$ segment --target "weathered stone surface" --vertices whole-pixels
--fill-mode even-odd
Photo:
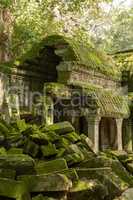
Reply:
[[[94,169],[90,168],[91,169],[86,168],[88,169],[78,169],[76,170],[79,177],[79,178],[83,178],[85,177],[89,179],[95,179],[97,180],[107,188],[108,193],[108,197],[111,198],[112,198],[121,193],[121,191],[128,188],[128,184],[127,186],[124,186],[122,181],[121,180],[120,178],[113,173],[111,172],[111,168],[95,168],[97,169],[93,168]],[[119,184],[121,184],[122,182],[122,185]]]
[[[133,174],[133,163],[127,163],[126,167],[129,172]]]
[[[132,185],[133,185],[133,180],[130,175],[126,170],[122,164],[117,160],[113,160],[113,159],[102,156],[98,156],[100,157],[91,157],[86,161],[79,164],[79,167],[90,168],[108,167],[111,167],[112,171],[122,180],[127,184]]]
[[[27,140],[24,146],[24,153],[28,154],[33,157],[37,157],[35,156],[37,155],[39,150],[39,146],[35,143],[33,141]]]
[[[46,134],[40,132],[35,134],[30,135],[30,139],[36,143],[39,144],[43,145],[44,143],[44,145],[47,144],[48,144],[48,140],[49,140]]]
[[[0,178],[0,196],[6,197],[13,198],[17,200],[30,200],[30,196],[29,195],[26,187],[23,182],[19,181],[11,180],[12,179],[7,179],[3,178],[5,179]]]
[[[44,132],[49,131],[53,131],[58,134],[60,135],[73,132],[74,131],[75,131],[73,126],[68,122],[59,122],[61,123],[56,123],[52,125],[47,126],[43,128],[42,127],[42,131],[46,131]]]
[[[75,144],[73,144],[69,145],[66,149],[67,153],[69,154],[78,153],[76,154],[81,154],[83,158],[84,156],[79,147]]]
[[[82,134],[81,136],[81,140],[83,144],[87,145],[87,146],[89,149],[90,150],[93,152],[94,152],[94,145],[90,139],[90,137],[89,139],[86,135]]]
[[[96,180],[88,180],[84,178],[85,179],[82,179],[76,182],[75,183],[71,189],[70,188],[70,192],[68,196],[68,200],[72,200],[70,199],[77,200],[93,200],[91,199],[96,200],[102,200],[107,196],[108,192],[106,188],[107,187],[105,187],[100,183]]]
[[[52,156],[57,154],[57,150],[55,144],[49,143],[50,144],[41,146],[41,151],[44,157]]]
[[[117,161],[113,160],[111,165],[112,171],[123,181],[123,185],[124,183],[130,186],[133,186],[133,179],[128,172],[119,161]]]
[[[30,192],[56,192],[67,191],[72,187],[72,183],[65,175],[59,174],[52,174],[50,175],[41,175],[25,176],[19,176],[18,179],[19,180],[23,181],[27,186]]]
[[[7,154],[23,154],[23,149],[21,148],[10,148],[7,152]]]
[[[57,151],[56,159],[57,158],[65,157],[64,156],[66,150],[63,146],[61,149],[60,147]]]
[[[79,178],[77,173],[76,170],[77,169],[68,169],[66,170],[60,171],[61,174],[63,174],[69,178],[67,179],[69,179],[73,182],[78,181]]]
[[[67,170],[68,168],[67,164],[65,159],[55,159],[57,160],[47,161],[49,162],[44,161],[40,161],[36,162],[35,167],[35,171],[36,169],[37,174],[45,174],[58,172],[63,170]]]
[[[15,170],[7,169],[0,169],[0,178],[4,178],[15,179],[16,173],[16,171]]]
[[[73,153],[74,154],[70,154],[66,156],[65,157],[65,158],[67,162],[68,166],[71,166],[75,164],[79,163],[84,160],[84,158],[83,154]]]
[[[111,165],[112,161],[113,160],[102,156],[92,156],[92,153],[91,156],[86,160],[78,165],[76,165],[82,168],[94,168],[109,167]]]
[[[125,192],[124,191],[120,197],[113,199],[116,200],[132,200],[133,198],[133,188],[129,188],[131,189],[127,189]]]
[[[76,132],[72,132],[67,134],[64,136],[64,137],[71,141],[73,143],[74,143],[80,140],[81,138]]]
[[[108,150],[110,151],[106,151],[106,154],[111,156],[115,158],[117,158],[121,161],[125,161],[123,160],[128,159],[128,154],[124,151],[116,151]]]
[[[9,130],[5,123],[4,124],[2,120],[2,123],[0,120],[0,133],[4,135],[5,136],[9,134]]]
[[[55,144],[57,148],[67,148],[71,143],[69,140],[63,137],[60,137],[59,139]]]
[[[30,157],[28,155],[20,154],[15,154],[11,155],[10,154],[6,155],[1,155],[0,158],[0,168],[5,169],[12,169],[16,171],[18,175],[19,174],[23,174],[27,172],[27,171],[31,171],[34,167],[34,160]]]

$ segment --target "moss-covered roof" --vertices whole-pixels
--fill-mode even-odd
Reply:
[[[55,54],[60,57],[62,61],[72,61],[76,62],[80,65],[84,66],[88,69],[92,69],[102,73],[110,77],[115,78],[113,77],[118,78],[119,74],[117,69],[115,65],[115,63],[111,57],[111,56],[106,55],[105,53],[96,49],[90,41],[89,43],[89,39],[88,37],[88,42],[85,43],[83,40],[79,40],[79,39],[75,37],[71,38],[66,37],[58,35],[52,35],[47,37],[41,42],[40,47],[40,49],[38,49],[42,54],[42,50],[46,47],[50,47],[54,48]],[[35,57],[38,56],[39,54],[38,52],[38,55],[35,55]],[[36,58],[31,58],[34,59]]]
[[[63,61],[75,61],[75,60],[79,63],[86,66],[88,69],[90,68],[94,70],[98,71],[106,75],[116,77],[118,76],[118,73],[115,63],[111,57],[111,56],[106,55],[104,52],[98,50],[94,47],[92,43],[89,42],[89,38],[87,43],[84,43],[84,41],[80,41],[75,38],[64,38],[60,36],[51,36],[47,38],[46,38],[44,42],[44,44],[50,45],[54,44],[57,48],[55,52],[58,56],[61,56]]]
[[[123,96],[118,94],[117,92],[115,93],[109,90],[106,90],[99,87],[97,87],[94,85],[87,85],[87,86],[79,84],[69,85],[67,88],[65,85],[58,83],[47,83],[49,84],[45,84],[47,93],[50,95],[53,95],[59,98],[63,98],[61,97],[68,98],[72,98],[74,92],[79,89],[79,92],[80,90],[82,96],[85,96],[92,97],[92,103],[97,104],[93,106],[95,106],[100,109],[100,113],[98,113],[102,116],[115,117],[122,117],[126,118],[129,117],[130,112],[129,109],[128,101],[128,97]]]
[[[130,112],[129,110],[128,99],[127,97],[120,95],[117,92],[115,93],[109,90],[106,90],[99,87],[97,87],[94,85],[87,85],[86,88],[84,85],[79,87],[82,87],[83,91],[86,95],[92,95],[97,105],[100,109],[100,114],[103,116],[110,116],[115,117],[115,116],[119,117],[123,116],[124,117],[128,117]]]

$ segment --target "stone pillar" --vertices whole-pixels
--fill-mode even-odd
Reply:
[[[45,124],[50,125],[54,123],[54,104],[53,99],[49,96],[45,96],[44,99],[44,122]]]
[[[94,145],[94,151],[97,152],[99,151],[99,125],[101,118],[102,117],[96,116],[91,116],[93,117],[89,117],[88,120],[88,136],[92,141]]]
[[[122,151],[123,150],[122,137],[122,129],[123,119],[122,118],[118,118],[119,119],[116,119],[117,133],[118,149],[118,151]]]

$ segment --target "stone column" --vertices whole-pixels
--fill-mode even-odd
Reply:
[[[89,117],[88,120],[88,136],[92,141],[94,145],[94,151],[97,152],[99,151],[99,125],[101,118],[102,117],[96,116],[91,116],[93,117]]]
[[[119,119],[116,119],[117,133],[118,147],[118,151],[122,151],[123,150],[122,137],[122,129],[123,119],[122,118],[118,118]]]
[[[49,96],[45,96],[44,99],[44,122],[45,124],[50,125],[54,123],[54,104],[53,99]]]

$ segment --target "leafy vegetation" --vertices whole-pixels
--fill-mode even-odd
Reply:
[[[39,1],[33,0],[28,1],[26,0],[18,0],[14,1],[0,0],[1,9],[10,9],[12,16],[10,14],[10,19],[11,17],[13,22],[12,25],[13,29],[12,30],[12,42],[10,46],[12,53],[14,58],[19,58],[27,54],[31,48],[36,46],[46,36],[50,34],[56,33],[69,36],[75,35],[75,33],[80,31],[85,33],[86,22],[88,21],[90,14],[96,16],[100,11],[100,6],[101,0],[85,0],[81,1],[77,0],[69,1],[65,2],[65,1],[48,0],[42,1],[44,0],[37,0]],[[84,12],[88,11],[87,16]],[[103,0],[106,1],[110,0]]]

